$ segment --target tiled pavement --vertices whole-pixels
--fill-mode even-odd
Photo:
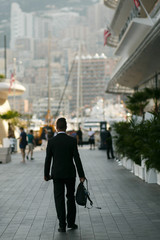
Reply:
[[[58,224],[55,209],[52,190],[53,189],[52,182],[47,182],[43,181],[43,168],[45,155],[45,151],[35,151],[34,155],[35,161],[27,161],[26,164],[20,163],[21,159],[20,153],[12,156],[12,162],[7,164],[0,164],[0,239],[11,240],[50,240],[54,239],[77,240],[81,239],[84,240],[108,240],[118,240],[122,239],[127,240],[156,240],[160,239],[160,186],[153,184],[149,184],[145,183],[127,170],[117,164],[116,161],[106,159],[105,151],[95,150],[91,151],[87,149],[80,149],[80,153],[89,183],[90,194],[95,206],[91,209],[87,209],[77,206],[77,222],[79,226],[78,230],[73,231],[69,230],[65,233],[61,233],[57,232]],[[97,206],[103,209],[94,208]]]

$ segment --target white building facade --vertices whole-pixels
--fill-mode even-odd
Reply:
[[[112,21],[110,25],[111,36],[107,40],[107,45],[115,47],[115,55],[119,57],[120,60],[115,69],[111,77],[111,79],[107,88],[107,92],[126,92],[130,90],[135,90],[146,86],[153,87],[160,85],[160,50],[160,0],[143,0],[137,1],[140,5],[138,9],[135,5],[134,1],[122,0],[104,0],[104,4],[108,7],[115,9],[115,12]]]

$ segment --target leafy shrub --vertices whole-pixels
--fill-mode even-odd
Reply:
[[[142,154],[146,160],[146,163],[147,169],[152,168],[154,168],[160,171],[160,116],[157,117],[152,119],[153,120],[147,121],[146,120],[145,124],[148,136],[147,137],[144,145],[142,150]]]
[[[140,123],[138,123],[134,120],[135,121],[131,120],[130,122],[122,122],[116,123],[114,124],[114,128],[117,134],[115,138],[115,143],[116,151],[123,156],[127,157],[127,158],[132,160],[137,164],[141,165],[141,158],[146,159],[146,163],[147,169],[152,168],[154,168],[160,171],[160,117],[159,115],[156,117],[154,117],[150,120],[145,121]]]
[[[5,79],[5,75],[1,74],[0,75],[0,82],[4,80]]]
[[[115,123],[113,127],[117,133],[117,137],[116,135],[115,140],[116,151],[121,155],[133,160],[136,163],[140,165],[141,163],[141,156],[139,148],[139,135],[137,127],[135,122],[133,121],[129,121],[131,122],[123,122]]]

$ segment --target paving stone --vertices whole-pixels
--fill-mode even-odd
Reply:
[[[64,239],[69,240],[133,240],[160,240],[160,187],[156,184],[147,184],[122,167],[112,160],[107,160],[106,156],[106,152],[101,150],[89,151],[86,147],[82,147],[80,152],[89,186],[90,196],[94,203],[93,209],[88,209],[77,205],[77,217],[76,222],[79,227],[77,230],[73,231],[67,229],[66,233],[62,234],[57,231],[58,227],[58,223],[55,209],[53,193],[53,185],[52,181],[46,183],[43,179],[43,171],[45,155],[45,151],[41,151],[37,148],[34,152],[35,161],[26,161],[26,164],[21,164],[21,154],[16,154],[12,155],[12,161],[7,164],[0,164],[0,240],[60,240]],[[77,177],[76,185],[79,182]],[[101,209],[94,208],[101,207]]]

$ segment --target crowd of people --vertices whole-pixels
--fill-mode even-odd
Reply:
[[[25,159],[29,160],[34,160],[33,156],[33,152],[35,145],[36,147],[36,142],[34,137],[34,133],[33,130],[30,130],[30,131],[27,135],[23,127],[21,127],[20,130],[21,131],[19,139],[19,146],[21,151],[22,157],[22,162],[25,163]],[[109,159],[113,159],[115,158],[114,153],[112,141],[111,128],[110,126],[107,131],[106,129],[105,136],[106,152],[108,160]],[[83,133],[81,127],[78,127],[80,128],[76,131],[73,130],[72,132],[68,133],[68,134],[77,140],[77,144],[79,147],[83,147],[84,144],[83,139]],[[41,134],[41,150],[45,150],[47,146],[48,141],[51,137],[50,138],[49,133],[46,127],[45,126]],[[88,139],[89,149],[91,150],[95,150],[95,131],[90,128],[89,127],[88,135]],[[12,153],[14,150],[14,146],[12,138],[10,141],[11,151]],[[51,136],[54,137],[56,136],[58,132],[56,132]],[[27,148],[27,154],[26,151],[26,146]]]

